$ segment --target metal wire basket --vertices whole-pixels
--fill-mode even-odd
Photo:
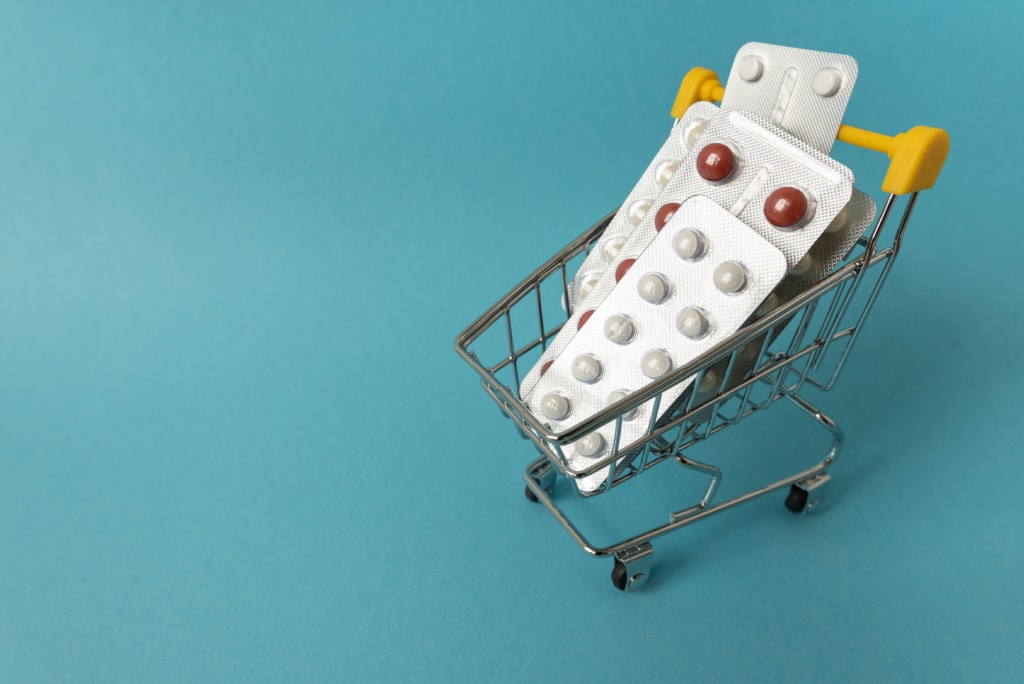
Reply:
[[[844,436],[837,423],[799,394],[806,385],[825,391],[833,388],[895,261],[917,197],[916,191],[903,200],[890,194],[869,234],[862,237],[846,263],[838,271],[698,358],[563,433],[553,433],[526,409],[518,394],[519,382],[538,354],[559,331],[569,315],[545,296],[552,282],[566,295],[572,264],[591,249],[613,214],[604,218],[558,252],[481,315],[456,338],[455,350],[479,374],[484,390],[542,455],[525,468],[526,497],[543,503],[590,556],[616,556],[612,581],[621,589],[638,589],[648,577],[651,554],[650,540],[725,509],[782,488],[791,488],[785,504],[795,512],[806,512],[816,506],[829,479],[827,468],[837,459]],[[832,446],[821,459],[803,470],[726,501],[715,502],[715,494],[723,473],[717,466],[687,458],[685,450],[783,399],[793,403],[831,435]],[[551,494],[555,477],[584,478],[607,469],[607,476],[594,493],[602,493],[669,459],[709,476],[704,496],[689,507],[671,513],[667,523],[603,547],[593,545],[558,506]],[[563,446],[614,420],[617,434],[609,454],[583,469],[569,467]],[[671,418],[655,423],[662,392],[693,375],[697,387],[712,369],[724,369],[712,391],[692,394]],[[653,400],[648,435],[633,444],[618,443],[623,416]],[[489,333],[498,333],[506,344],[498,353],[493,344],[487,357],[476,344]],[[893,239],[883,245],[881,239],[893,213],[900,213]],[[533,320],[524,342],[523,330]]]

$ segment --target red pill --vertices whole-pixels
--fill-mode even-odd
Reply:
[[[549,360],[543,364],[540,371],[540,375],[542,376],[546,373],[553,363],[553,360]]]
[[[802,189],[790,186],[783,186],[775,190],[767,197],[764,207],[764,214],[769,223],[778,228],[787,228],[795,226],[803,222],[808,212],[808,198]]]
[[[677,202],[670,202],[663,205],[656,214],[655,219],[655,225],[656,231],[660,232],[662,229],[673,216],[681,204]]]
[[[581,329],[594,313],[594,310],[588,310],[582,314],[577,324],[577,328],[578,332]]]
[[[625,259],[616,267],[615,276],[616,284],[620,281],[636,261],[635,259]]]
[[[713,142],[705,146],[697,156],[696,167],[698,174],[705,180],[711,183],[718,183],[724,181],[732,175],[736,166],[736,160],[734,152],[728,145],[718,142]]]

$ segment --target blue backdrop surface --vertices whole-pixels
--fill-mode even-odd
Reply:
[[[1021,133],[1022,4],[998,1],[968,12],[962,3],[638,3],[41,3],[0,4],[0,682],[347,681],[1019,681],[1024,663],[1021,406]],[[826,511],[804,519],[790,516],[775,496],[729,512],[659,542],[652,581],[641,594],[621,595],[607,581],[610,563],[586,558],[543,509],[523,501],[520,470],[533,456],[451,348],[456,334],[522,277],[623,198],[666,135],[675,87],[691,65],[726,72],[739,45],[754,40],[848,53],[860,60],[860,78],[845,120],[890,134],[920,123],[947,128],[954,146],[938,187],[922,195],[903,253],[836,390],[819,399],[849,435]],[[607,496],[621,516],[588,501],[571,504],[611,534],[618,520],[661,521],[666,507],[648,500],[687,495],[655,470]],[[716,442],[740,464],[767,444],[794,445],[809,439],[780,407]],[[875,198],[885,159],[842,150]]]

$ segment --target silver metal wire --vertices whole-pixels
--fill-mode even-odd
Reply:
[[[546,307],[545,291],[560,295],[562,305],[568,301],[569,268],[586,256],[614,215],[614,211],[560,250],[469,325],[455,340],[455,350],[477,373],[486,392],[542,455],[527,467],[524,475],[529,489],[547,507],[586,552],[600,556],[614,554],[729,507],[820,474],[838,455],[843,435],[836,423],[799,395],[806,384],[825,391],[833,388],[895,261],[917,197],[917,192],[903,200],[890,194],[870,233],[861,239],[846,263],[829,276],[684,366],[569,429],[557,434],[528,411],[518,395],[520,380],[570,316],[562,308]],[[584,497],[603,493],[668,460],[711,477],[702,500],[670,514],[668,523],[606,547],[593,546],[558,507],[534,474],[551,466],[563,478],[582,479],[607,468],[608,475],[596,492],[580,491]],[[823,459],[809,468],[728,501],[715,504],[713,500],[722,472],[713,464],[698,462],[684,455],[685,450],[782,399],[790,401],[830,433],[833,445]],[[562,447],[612,421],[616,431],[608,454],[583,468],[571,468]],[[619,443],[623,416],[654,399],[646,436],[630,444]],[[685,394],[673,413],[657,418],[662,392],[693,376],[693,391]],[[882,240],[886,224],[901,201],[904,205],[893,240],[885,247]],[[695,390],[712,367],[722,372],[716,388],[705,396]],[[535,320],[536,330],[514,330],[516,321]],[[756,348],[753,360],[742,355]],[[519,315],[531,309],[536,315]]]

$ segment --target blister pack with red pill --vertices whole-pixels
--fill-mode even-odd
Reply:
[[[615,259],[628,237],[652,206],[658,203],[658,199],[676,171],[682,160],[695,143],[711,118],[717,113],[718,109],[711,103],[699,102],[691,106],[675,124],[666,140],[599,239],[595,247],[587,257],[568,285],[568,302],[566,310],[572,313],[585,300],[607,266]]]
[[[741,111],[764,119],[827,154],[833,145],[858,75],[856,59],[847,55],[752,42],[745,45],[737,53],[728,78],[721,106],[724,110]]]
[[[783,253],[710,198],[696,196],[684,202],[591,315],[586,325],[573,337],[524,401],[529,410],[557,431],[563,431],[698,357],[736,332],[785,275],[788,267]],[[694,379],[690,378],[662,392],[658,414],[654,416],[654,399],[623,419],[617,447],[627,446],[644,436]],[[564,448],[569,466],[581,469],[615,449],[615,424],[608,424]],[[607,476],[611,466],[575,482],[582,493],[597,491]]]
[[[575,311],[520,384],[520,396],[525,397],[572,338],[586,323],[591,312],[604,298],[685,200],[696,195],[706,196],[725,208],[782,251],[790,269],[795,267],[847,203],[852,194],[853,174],[848,168],[788,134],[738,112],[717,111],[662,193],[658,205],[644,216],[607,270],[591,287],[587,302]]]

